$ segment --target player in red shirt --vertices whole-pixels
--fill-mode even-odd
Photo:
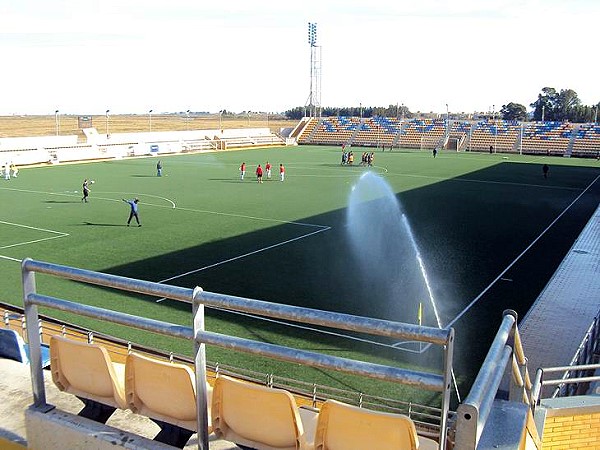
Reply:
[[[257,182],[259,183],[263,183],[262,176],[263,178],[263,170],[260,164],[259,164],[256,170]]]
[[[279,167],[280,175],[280,181],[283,182],[285,177],[285,168],[282,163],[281,165],[280,163],[280,169]]]
[[[240,178],[243,182],[245,174],[246,170],[246,164],[244,161],[239,168],[240,172]]]
[[[271,164],[267,161],[265,168],[266,172],[267,179],[271,179],[271,168],[272,168]]]

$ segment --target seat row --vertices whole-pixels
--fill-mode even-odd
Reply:
[[[417,436],[415,425],[409,416],[373,411],[331,400],[324,402],[319,411],[310,408],[298,407],[294,396],[286,390],[264,386],[219,374],[212,387],[207,382],[208,431],[217,437],[253,449],[276,450],[313,449],[317,450],[390,449],[438,449],[436,441]],[[187,365],[161,360],[134,352],[128,355],[124,364],[113,362],[107,350],[102,346],[55,335],[50,338],[51,371],[53,380],[60,390],[71,393],[84,401],[85,406],[78,415],[105,423],[116,408],[127,409],[150,418],[161,426],[161,432],[153,439],[182,448],[197,429],[196,391],[195,374]]]

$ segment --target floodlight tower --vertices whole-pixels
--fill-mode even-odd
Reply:
[[[315,117],[320,116],[321,112],[321,47],[317,45],[317,24],[308,22],[308,42],[310,46],[311,53],[310,58],[310,92],[307,103],[309,117]]]

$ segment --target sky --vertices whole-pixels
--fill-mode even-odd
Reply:
[[[350,0],[234,0],[206,2],[199,0],[0,0],[0,115],[27,114],[104,114],[107,109],[113,114],[138,114],[186,111],[279,112],[306,104],[310,93],[310,46],[308,42],[308,22],[317,23],[317,42],[321,57],[321,106],[386,106],[400,103],[414,112],[451,112],[497,111],[510,101],[529,107],[544,87],[575,90],[583,104],[590,105],[600,102],[597,78],[597,21],[600,16],[600,0],[380,0],[375,2]]]

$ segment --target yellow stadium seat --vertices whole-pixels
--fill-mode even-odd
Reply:
[[[214,385],[212,411],[212,422],[214,431],[217,436],[231,442],[259,450],[286,450],[307,449],[311,448],[310,438],[305,435],[304,428],[300,414],[294,398],[289,392],[238,380],[223,375],[218,377]]]
[[[162,361],[133,352],[127,356],[125,367],[125,389],[128,408],[134,412],[190,430],[197,431],[195,375],[191,368],[183,364]],[[210,400],[212,388],[207,384],[208,399],[207,404],[209,408],[209,433],[210,431]]]
[[[57,335],[50,337],[50,351],[52,379],[59,389],[77,396],[83,399],[87,399],[111,407],[98,414],[98,408],[85,401],[86,407],[78,414],[104,423],[116,408],[126,409],[124,386],[124,365],[112,362],[107,350],[102,346],[81,341],[73,340]]]
[[[319,413],[314,443],[314,450],[387,450],[391,449],[404,450],[419,450],[438,448],[437,443],[429,439],[419,439],[413,422],[409,417],[403,415],[372,411],[332,400],[327,400],[323,405]]]

